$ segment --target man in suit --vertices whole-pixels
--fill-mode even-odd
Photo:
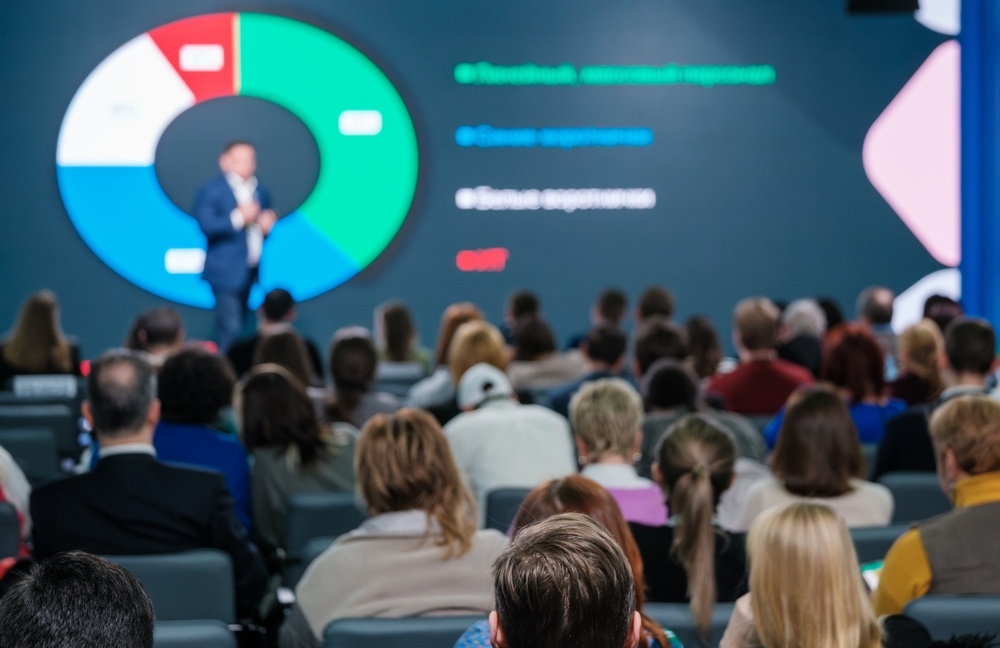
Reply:
[[[271,207],[269,192],[256,179],[256,153],[252,144],[242,141],[228,143],[219,158],[221,174],[201,186],[195,198],[194,215],[207,241],[203,279],[210,284],[216,301],[215,309],[217,342],[222,352],[227,351],[237,337],[247,312],[247,301],[251,287],[256,279],[264,239],[269,233],[277,218]]]
[[[250,618],[266,589],[268,576],[258,552],[234,514],[233,500],[220,473],[165,464],[157,460],[152,441],[161,406],[156,396],[156,375],[144,356],[125,349],[109,351],[94,361],[88,380],[89,400],[83,404],[83,414],[97,434],[101,449],[100,459],[92,472],[46,484],[31,493],[30,507],[34,521],[34,556],[40,560],[64,551],[81,550],[97,554],[115,555],[168,553],[200,548],[215,548],[226,552],[232,558],[239,618]]]

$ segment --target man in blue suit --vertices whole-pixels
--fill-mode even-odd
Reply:
[[[268,235],[277,218],[271,207],[269,192],[259,184],[256,175],[256,155],[254,146],[250,142],[236,141],[227,144],[219,158],[221,174],[201,186],[195,198],[194,215],[207,241],[206,257],[202,276],[211,286],[215,299],[216,340],[222,353],[229,348],[238,336],[247,312],[247,301],[251,287],[256,279],[264,237]]]

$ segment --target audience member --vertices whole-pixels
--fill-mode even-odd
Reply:
[[[420,365],[425,375],[429,375],[433,369],[432,357],[429,350],[419,345],[418,334],[409,309],[403,301],[390,301],[382,304],[376,309],[375,330],[379,345],[378,353],[380,362],[413,363]]]
[[[21,578],[0,601],[0,648],[64,648],[70,646],[81,648],[152,648],[154,644],[154,626],[155,616],[152,603],[139,581],[124,568],[103,558],[79,551],[73,551],[54,556],[36,565],[29,574]]]
[[[872,334],[882,351],[885,359],[887,375],[891,381],[896,377],[895,372],[898,365],[898,338],[891,326],[893,314],[893,303],[895,296],[890,289],[880,286],[872,286],[863,290],[859,295],[856,308],[858,322]]]
[[[929,594],[973,595],[1000,595],[1000,540],[996,532],[1000,516],[1000,404],[984,395],[963,395],[951,399],[934,412],[930,424],[941,487],[955,505],[954,510],[916,525],[897,540],[887,554],[873,602],[877,614],[900,613],[910,600]]]
[[[257,312],[258,327],[253,336],[238,341],[230,347],[226,354],[238,377],[244,375],[255,363],[257,349],[262,339],[272,334],[290,331],[294,331],[293,324],[297,316],[296,304],[290,292],[279,287],[268,292]],[[302,338],[313,375],[322,381],[323,375],[322,359],[315,343],[303,337]]]
[[[459,381],[457,402],[464,412],[447,423],[444,430],[456,462],[469,483],[481,512],[485,514],[486,497],[491,490],[506,487],[533,487],[545,480],[564,476],[576,472],[572,434],[565,418],[541,406],[520,404],[506,375],[491,364],[480,363],[467,370]]]
[[[377,415],[366,424],[359,439],[355,458],[359,492],[371,516],[358,529],[342,536],[310,565],[296,589],[296,603],[282,629],[280,643],[283,648],[321,645],[325,625],[336,619],[348,617],[392,617],[451,614],[487,614],[492,606],[488,570],[507,542],[505,536],[494,530],[476,531],[476,508],[474,498],[462,480],[440,426],[427,412],[404,408],[393,415]]]
[[[906,403],[898,399],[886,397],[886,384],[882,351],[870,333],[860,325],[847,323],[829,330],[824,343],[822,379],[832,385],[849,406],[850,415],[862,444],[874,444],[880,442],[885,430],[885,422],[906,410]],[[784,415],[783,410],[766,426],[764,434],[769,447],[774,446]]]
[[[617,288],[606,288],[600,292],[595,303],[592,307],[590,316],[591,326],[608,325],[622,330],[627,314],[628,298],[624,291]],[[567,345],[568,350],[578,350],[586,337],[586,333],[581,333],[573,336]]]
[[[669,291],[661,286],[653,285],[646,288],[639,297],[636,308],[636,323],[637,327],[650,317],[659,316],[669,320],[673,317],[674,305],[674,297]]]
[[[279,331],[262,336],[256,345],[253,360],[253,366],[264,364],[278,364],[289,370],[304,385],[318,388],[320,384],[317,373],[313,370],[304,339],[294,330],[288,329]]]
[[[719,369],[724,360],[724,355],[715,328],[709,319],[703,316],[692,316],[685,323],[685,330],[691,354],[690,359],[693,370],[701,382],[712,377]]]
[[[227,485],[233,497],[236,515],[246,528],[252,532],[250,472],[247,453],[237,437],[222,431],[225,427],[223,411],[231,407],[235,376],[226,359],[199,348],[187,348],[166,359],[158,379],[158,393],[161,405],[160,420],[154,432],[153,443],[158,458],[162,461],[192,465],[219,471],[225,476]]]
[[[720,648],[828,648],[832,646],[847,648],[880,648],[882,637],[861,574],[851,537],[842,519],[826,506],[812,503],[797,503],[784,508],[773,508],[758,519],[749,533],[747,547],[750,566],[750,593],[740,598],[720,643]]]
[[[333,382],[334,392],[327,402],[326,413],[328,420],[349,423],[360,429],[367,420],[376,414],[389,414],[399,409],[402,405],[398,398],[388,393],[372,390],[377,368],[377,352],[368,332],[360,327],[349,327],[334,333],[330,351],[330,372]]]
[[[893,509],[892,494],[881,484],[863,481],[866,470],[855,424],[840,395],[827,387],[813,387],[799,391],[791,397],[769,462],[775,477],[762,480],[748,493],[744,513],[736,529],[745,531],[764,510],[797,501],[818,499],[841,515],[849,527],[884,526],[890,522]]]
[[[668,526],[652,527],[633,523],[631,527],[645,564],[649,601],[690,602],[693,617],[702,636],[707,638],[711,625],[712,609],[716,601],[731,602],[746,592],[744,538],[724,531],[715,524],[714,513],[722,495],[733,482],[736,454],[734,444],[727,432],[708,416],[689,414],[668,429],[660,444],[653,475],[662,488],[672,514]]]
[[[35,558],[45,559],[59,552],[77,549],[99,554],[140,554],[174,552],[198,548],[217,548],[229,554],[233,564],[239,616],[251,617],[267,586],[267,574],[255,546],[249,540],[245,529],[235,516],[232,498],[220,473],[171,465],[158,461],[152,444],[153,432],[159,418],[160,403],[156,398],[156,378],[150,363],[136,351],[112,350],[94,360],[88,380],[89,400],[83,404],[84,417],[95,431],[101,448],[101,458],[91,472],[49,483],[34,490],[31,496]]]
[[[669,358],[679,361],[683,361],[687,359],[690,353],[685,331],[674,325],[671,321],[660,316],[654,316],[646,319],[636,330],[633,363],[633,372],[637,381],[641,381],[651,366],[657,361],[664,358]]]
[[[80,375],[80,352],[75,340],[66,337],[61,330],[58,304],[54,292],[43,290],[33,294],[23,303],[15,326],[0,343],[0,388],[6,387],[14,376],[29,374],[69,374]]]
[[[528,315],[518,320],[513,329],[513,354],[507,369],[511,382],[515,389],[542,390],[565,384],[582,377],[588,370],[581,353],[558,353],[555,337],[549,325],[540,316]]]
[[[944,378],[947,386],[935,403],[927,407],[910,410],[889,420],[886,425],[886,432],[878,448],[873,473],[873,479],[890,472],[901,471],[930,472],[936,470],[936,458],[928,427],[928,413],[957,396],[969,394],[988,394],[987,382],[996,358],[996,336],[992,327],[986,320],[958,318],[950,324],[945,334],[945,360],[947,365]]]
[[[619,378],[604,378],[584,384],[570,402],[570,419],[582,465],[582,474],[607,488],[618,503],[626,520],[656,526],[666,524],[666,510],[660,488],[650,480],[639,476],[633,465],[640,446],[642,411],[641,397],[631,385]]]
[[[828,296],[817,296],[816,301],[824,312],[827,330],[831,329],[845,322],[846,321],[841,308],[836,300]]]
[[[405,403],[407,407],[427,408],[448,403],[454,396],[454,386],[448,366],[448,355],[452,340],[458,328],[466,322],[483,319],[481,311],[472,303],[464,302],[451,305],[443,312],[439,329],[434,360],[437,367],[431,375],[413,385],[408,394]]]
[[[792,302],[782,311],[777,352],[778,357],[808,369],[813,376],[820,375],[822,360],[822,339],[826,330],[825,314],[817,302],[811,299],[800,299]]]
[[[144,311],[135,318],[131,326],[124,344],[125,348],[144,351],[149,355],[149,359],[154,368],[159,369],[168,357],[182,348],[185,337],[185,331],[183,322],[179,313],[171,308],[163,307]]]
[[[568,416],[570,400],[582,385],[600,379],[614,377],[620,374],[625,362],[626,339],[625,334],[618,329],[607,325],[599,325],[592,328],[582,345],[582,350],[588,371],[581,379],[553,389],[548,393],[549,407],[563,416]]]
[[[253,512],[260,539],[270,554],[285,547],[285,514],[287,499],[294,493],[312,491],[344,491],[353,489],[355,481],[353,458],[357,429],[348,424],[338,423],[328,426],[321,425],[300,381],[285,368],[274,364],[262,364],[254,367],[244,379],[239,390],[239,405],[244,443],[253,456]]]
[[[939,397],[944,388],[940,369],[944,361],[944,342],[941,332],[931,320],[924,320],[905,329],[899,337],[898,350],[898,361],[899,375],[889,386],[891,395],[904,401],[910,406],[921,406],[929,404]]]
[[[923,313],[923,318],[932,320],[937,324],[941,332],[945,332],[952,321],[956,319],[960,318],[964,315],[964,311],[960,303],[949,297],[936,294],[928,297],[925,301]]]
[[[0,579],[16,563],[18,558],[27,558],[30,553],[24,540],[31,535],[31,520],[29,503],[31,492],[31,486],[23,471],[9,452],[0,445],[0,502],[4,502],[13,506],[17,513],[21,546],[18,556],[9,557],[5,560],[0,560]]]
[[[733,342],[738,352],[740,363],[731,373],[717,375],[709,381],[705,391],[721,398],[727,410],[746,415],[770,415],[778,411],[796,388],[811,383],[813,378],[809,371],[797,365],[777,358],[775,349],[777,342],[779,311],[770,300],[760,297],[744,299],[736,305],[733,318]]]
[[[522,318],[532,316],[540,316],[541,311],[539,298],[535,293],[525,290],[518,290],[508,296],[502,323],[499,328],[507,345],[513,344],[513,337],[517,322]]]

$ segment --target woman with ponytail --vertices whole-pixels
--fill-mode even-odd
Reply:
[[[716,601],[732,602],[747,591],[744,535],[729,535],[715,524],[714,514],[722,493],[732,484],[736,454],[735,445],[729,433],[708,415],[695,414],[683,417],[665,431],[655,452],[657,460],[652,469],[654,478],[662,486],[671,514],[669,525],[662,527],[650,527],[634,523],[630,525],[643,559],[649,601],[666,602],[690,602],[693,617],[702,635],[707,637],[711,623],[712,609]]]

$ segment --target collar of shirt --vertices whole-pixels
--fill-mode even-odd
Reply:
[[[256,176],[251,176],[245,180],[237,174],[232,172],[226,172],[225,177],[228,184],[233,191],[238,203],[248,202],[252,200],[257,188],[258,182]]]
[[[367,519],[355,530],[350,532],[349,536],[411,536],[440,533],[440,528],[435,518],[428,516],[427,512],[417,509],[389,512],[376,515]]]
[[[990,472],[974,475],[957,482],[954,502],[956,507],[967,507],[1000,501],[1000,472]]]
[[[156,452],[153,444],[141,443],[127,443],[100,448],[100,458],[103,459],[112,456],[126,454],[145,454],[156,457]]]

